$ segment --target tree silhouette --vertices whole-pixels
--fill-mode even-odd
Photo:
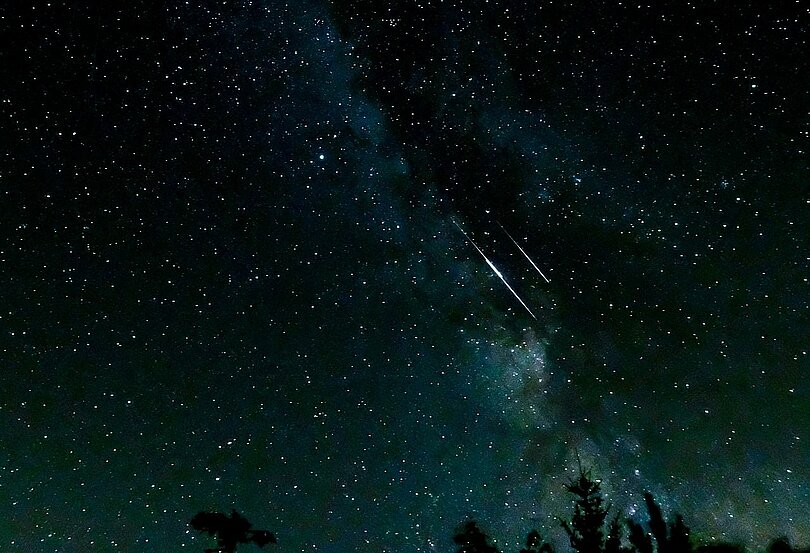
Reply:
[[[554,549],[549,543],[545,543],[537,530],[532,530],[527,536],[526,543],[526,547],[520,550],[520,553],[554,553]]]
[[[676,515],[675,521],[667,525],[660,508],[654,499],[651,493],[647,492],[643,495],[649,517],[649,523],[650,533],[645,533],[642,527],[632,521],[627,521],[631,531],[630,541],[639,553],[652,553],[653,549],[651,535],[655,540],[657,553],[693,553],[693,548],[689,539],[690,531],[680,515]]]
[[[810,553],[810,548],[800,549],[794,548],[786,537],[782,536],[771,541],[768,546],[767,553]]]
[[[604,536],[603,527],[609,508],[604,506],[600,482],[591,477],[590,471],[585,471],[580,467],[579,476],[576,480],[572,480],[564,487],[576,497],[574,513],[570,522],[565,520],[561,520],[561,525],[568,535],[571,546],[578,553],[604,553]]]
[[[218,547],[205,549],[206,553],[220,552],[225,553],[234,553],[239,543],[253,543],[261,547],[270,543],[277,543],[273,533],[263,530],[251,530],[251,523],[233,509],[230,518],[223,513],[213,512],[199,512],[190,521],[190,526],[199,532],[206,532],[210,535],[216,535]]]
[[[672,553],[693,553],[693,548],[690,539],[690,530],[685,524],[682,516],[678,514],[674,523],[670,523],[670,534],[669,541]]]
[[[652,538],[643,528],[640,524],[628,519],[627,524],[629,528],[629,540],[634,550],[638,553],[653,553]]]
[[[573,553],[745,553],[744,548],[737,544],[720,542],[696,546],[691,541],[689,528],[680,514],[676,514],[673,521],[669,523],[650,492],[644,493],[644,501],[649,518],[644,522],[621,518],[618,514],[604,527],[611,506],[606,505],[601,489],[601,481],[595,479],[580,464],[578,477],[569,481],[564,488],[574,496],[574,511],[570,520],[558,519],[568,537]],[[460,546],[456,553],[499,553],[497,548],[490,544],[488,536],[479,529],[475,521],[471,521],[458,528],[453,540]],[[552,546],[544,542],[538,530],[533,530],[527,535],[525,547],[519,553],[554,553]],[[773,540],[765,553],[810,553],[810,549],[795,549],[785,537]],[[630,533],[627,537],[628,545],[623,534],[625,524]]]
[[[670,553],[669,541],[666,522],[664,520],[662,512],[659,506],[658,506],[649,492],[644,492],[644,499],[649,516],[649,524],[650,530],[656,542],[658,553]]]
[[[767,553],[793,553],[793,549],[790,544],[788,540],[784,537],[780,537],[770,542],[767,549]]]
[[[489,536],[479,529],[475,521],[469,521],[461,528],[457,530],[453,539],[455,543],[460,546],[456,553],[499,553],[497,548],[489,544]]]
[[[623,533],[623,528],[618,513],[611,521],[608,527],[608,533],[605,542],[604,553],[635,553],[635,549],[623,547],[622,543]]]

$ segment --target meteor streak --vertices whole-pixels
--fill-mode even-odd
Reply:
[[[499,222],[498,224],[504,232],[536,270],[545,281],[546,283],[550,283],[550,281],[543,273],[535,263],[523,249],[520,245],[509,233]]]
[[[478,252],[483,258],[487,264],[509,290],[526,310],[536,321],[537,318],[525,302],[521,298],[507,281],[503,275],[471,238],[470,238],[457,221],[453,220],[455,225],[461,232],[467,240]]]

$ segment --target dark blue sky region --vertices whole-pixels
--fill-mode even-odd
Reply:
[[[186,525],[196,511],[238,509],[254,523],[277,533],[280,551],[451,551],[453,527],[470,516],[481,521],[508,551],[535,525],[557,544],[565,541],[556,519],[571,511],[564,485],[580,459],[600,477],[615,511],[634,517],[646,489],[670,512],[681,512],[698,540],[736,540],[756,548],[782,533],[798,544],[810,544],[810,451],[808,386],[810,225],[808,9],[800,3],[707,2],[699,3],[408,1],[259,2],[239,1],[81,6],[58,2],[4,8],[0,147],[0,349],[5,367],[0,372],[0,548],[12,552],[200,550],[211,544]]]

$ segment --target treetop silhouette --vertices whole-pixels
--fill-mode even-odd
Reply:
[[[565,484],[565,489],[574,496],[574,510],[570,519],[557,519],[568,537],[573,553],[745,553],[742,546],[724,542],[696,545],[690,540],[690,531],[679,514],[671,522],[667,521],[660,507],[649,492],[644,494],[644,501],[649,518],[643,522],[615,515],[607,522],[610,509],[602,493],[600,480],[595,479],[580,464],[578,476]],[[190,527],[216,537],[218,547],[205,549],[205,553],[235,553],[238,544],[254,543],[260,547],[277,541],[274,534],[264,530],[253,530],[249,521],[234,510],[230,516],[217,512],[199,512],[190,520]],[[452,540],[458,545],[457,553],[500,553],[487,534],[479,528],[476,521],[470,520],[457,528]],[[538,530],[532,530],[527,536],[524,548],[519,553],[555,553],[554,546],[544,541]],[[771,541],[766,553],[810,553],[810,549],[795,549],[785,537]],[[626,537],[622,534],[625,528],[630,531]]]
[[[238,544],[243,543],[253,543],[261,547],[270,543],[277,543],[274,533],[263,530],[251,530],[252,524],[233,509],[230,517],[218,512],[199,512],[190,521],[190,526],[196,530],[217,537],[217,548],[204,549],[206,553],[234,553]]]
[[[468,521],[464,526],[458,529],[453,539],[455,543],[460,546],[456,553],[499,553],[498,549],[489,543],[489,536],[479,529],[475,521]]]
[[[520,553],[554,553],[554,550],[551,544],[544,542],[540,533],[536,530],[532,530],[527,536],[526,543],[526,547],[520,550]]]
[[[585,471],[580,467],[578,479],[573,479],[564,487],[575,496],[575,508],[571,521],[561,520],[561,525],[568,535],[571,546],[577,553],[603,553],[605,548],[603,527],[609,508],[604,505],[604,500],[601,493],[601,482],[592,478],[589,471]]]

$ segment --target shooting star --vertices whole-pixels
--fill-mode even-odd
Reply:
[[[515,245],[536,270],[545,281],[546,283],[550,283],[550,281],[539,268],[536,264],[524,250],[520,245],[509,233],[499,222],[498,224],[499,226]]]
[[[478,252],[483,258],[487,264],[525,309],[536,321],[537,318],[528,306],[506,280],[504,276],[470,237],[457,222],[458,221],[452,220],[455,225],[461,232],[467,240]]]

